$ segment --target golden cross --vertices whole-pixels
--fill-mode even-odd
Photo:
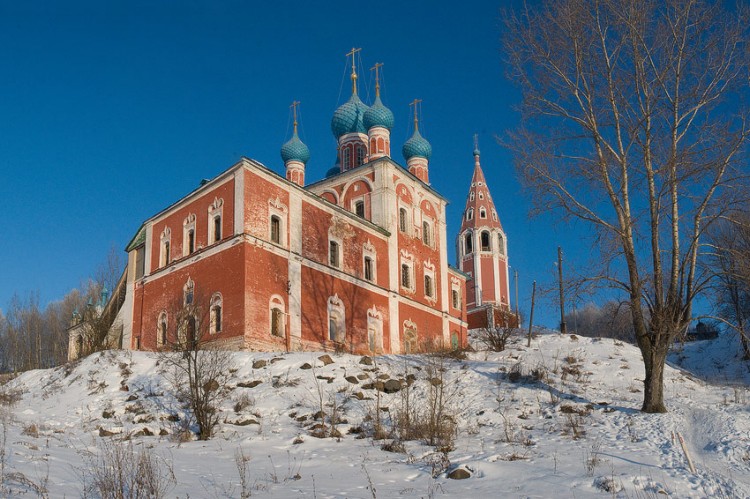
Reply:
[[[375,65],[370,69],[375,71],[376,95],[378,98],[380,94],[379,75],[378,69],[383,66],[383,63],[377,63],[376,61]]]
[[[297,109],[300,103],[300,101],[293,101],[293,102],[290,107],[292,108],[293,112],[293,123],[294,131],[296,134],[298,125],[297,118]]]
[[[357,87],[356,83],[357,77],[356,70],[355,57],[356,53],[360,52],[362,48],[353,48],[349,53],[345,54],[352,57],[352,72],[351,76],[352,82],[352,93],[357,95]]]
[[[414,123],[415,131],[418,131],[418,109],[417,105],[423,101],[420,99],[414,99],[409,105],[414,107]]]

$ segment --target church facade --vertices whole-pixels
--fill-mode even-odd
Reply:
[[[304,170],[311,153],[297,134],[296,107],[293,136],[280,149],[286,172],[284,178],[255,160],[245,158],[144,222],[127,248],[129,262],[118,287],[118,310],[112,326],[116,342],[125,348],[155,350],[180,342],[210,341],[228,348],[256,350],[337,350],[365,354],[404,353],[462,348],[467,345],[467,307],[477,306],[477,288],[466,284],[477,279],[476,267],[465,266],[467,253],[462,251],[458,269],[448,265],[447,201],[429,185],[430,143],[420,135],[415,105],[414,134],[402,147],[406,169],[391,159],[390,133],[394,122],[393,114],[381,101],[378,83],[374,102],[369,107],[358,97],[356,70],[352,64],[352,97],[335,111],[331,125],[338,144],[338,162],[322,180],[307,185]],[[507,262],[505,276],[498,282],[479,277],[481,282],[499,289],[491,298],[507,306]],[[70,356],[75,359],[81,352],[80,327],[70,329]]]

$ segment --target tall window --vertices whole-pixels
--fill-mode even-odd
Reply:
[[[271,241],[275,243],[280,244],[281,240],[281,222],[279,217],[275,215],[271,215]]]
[[[460,308],[460,295],[458,290],[453,288],[452,293],[452,303],[453,307],[457,309]]]
[[[486,219],[486,211],[484,207],[483,207],[481,208],[480,209],[480,218],[482,219]]]
[[[189,278],[183,289],[184,293],[184,305],[190,305],[193,303],[194,295],[194,281]]]
[[[423,223],[423,241],[425,245],[431,245],[431,228],[429,222],[425,221]]]
[[[211,302],[210,315],[210,333],[214,334],[218,333],[222,331],[222,309],[223,303],[221,295],[217,292],[212,298]]]
[[[505,247],[504,238],[502,234],[498,234],[498,250],[501,255],[505,255]]]
[[[401,269],[401,283],[402,287],[409,289],[411,288],[411,272],[410,268],[408,264],[402,264]]]
[[[474,215],[474,210],[475,209],[471,208],[467,211],[466,218],[468,220],[472,220]]]
[[[356,166],[360,166],[364,163],[365,151],[364,147],[360,146],[358,146],[356,152],[357,152],[356,165]]]
[[[472,253],[473,249],[473,236],[471,232],[470,232],[465,235],[464,243],[465,241],[465,254],[469,254]]]
[[[491,251],[490,235],[488,231],[483,231],[481,234],[481,250],[484,251]]]
[[[162,312],[159,318],[158,328],[157,333],[157,347],[163,346],[167,344],[167,316],[166,312]]]
[[[187,238],[188,254],[192,254],[195,250],[195,233],[194,229],[190,229],[188,232]]]
[[[484,199],[484,196],[482,192],[479,192],[479,199],[482,200]]]
[[[283,327],[283,311],[279,308],[271,308],[271,333],[273,336],[282,337],[284,336]]]
[[[162,261],[163,259],[162,265],[168,265],[170,261],[170,240],[169,242],[168,240],[163,242],[163,256]]]
[[[399,211],[399,229],[400,231],[405,233],[407,229],[407,212],[405,208],[400,208]]]
[[[365,255],[364,260],[364,274],[365,280],[369,281],[373,281],[374,276],[373,275],[373,261],[371,257]]]
[[[214,237],[213,241],[216,242],[220,241],[222,237],[221,215],[217,215],[219,216],[214,217]]]
[[[340,250],[339,243],[335,241],[329,241],[329,262],[331,266],[339,268],[340,264]]]
[[[474,191],[471,191],[470,196],[470,201],[474,201],[475,197],[475,195]]]
[[[357,216],[362,217],[364,218],[365,214],[365,208],[364,201],[356,201],[355,204],[355,212]]]
[[[344,171],[345,171],[351,168],[351,150],[350,148],[345,146],[344,150],[343,151],[343,156],[342,160],[343,166]]]
[[[433,291],[434,293],[433,285],[433,281],[431,276],[429,275],[425,275],[424,278],[424,290],[425,296],[429,297],[433,297]]]
[[[328,339],[337,342],[343,342],[346,336],[345,321],[345,311],[343,303],[336,294],[328,299]]]

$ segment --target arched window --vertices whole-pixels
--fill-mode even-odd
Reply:
[[[484,251],[491,251],[490,235],[488,231],[483,231],[481,234],[481,250]]]
[[[465,254],[469,254],[473,252],[473,236],[472,232],[469,232],[465,235],[464,240]]]
[[[355,202],[355,214],[360,217],[364,217],[365,215],[365,206],[364,201],[360,200],[359,200]]]
[[[356,151],[357,155],[356,160],[356,166],[360,166],[364,163],[365,155],[365,148],[361,146],[357,146]]]
[[[345,146],[343,150],[342,159],[343,170],[345,171],[351,168],[351,149],[347,146]]]
[[[285,306],[281,298],[277,294],[271,298],[269,305],[270,327],[270,335],[277,337],[285,337],[285,316],[284,312]]]
[[[382,315],[374,305],[372,308],[367,311],[367,320],[368,344],[370,351],[376,353],[382,353],[383,349],[383,324]]]
[[[195,232],[192,228],[188,232],[188,254],[192,254],[195,250]]]
[[[475,197],[475,192],[473,191],[471,191],[470,196],[470,201],[474,201]]]
[[[171,239],[171,231],[167,226],[162,232],[160,238],[160,257],[159,259],[160,267],[164,267],[170,263],[170,251],[171,247],[170,243]]]
[[[405,208],[400,208],[399,211],[399,229],[400,231],[405,233],[407,229],[407,212]]]
[[[480,218],[482,219],[486,219],[486,209],[483,207],[481,207],[480,210]]]
[[[222,318],[223,302],[222,297],[220,293],[215,293],[211,299],[210,318],[210,333],[214,334],[218,333],[222,331]]]
[[[482,192],[479,192],[479,199],[482,200],[484,199],[484,196]]]
[[[474,216],[474,210],[475,209],[471,208],[467,211],[466,218],[468,220],[472,220]]]
[[[502,234],[498,234],[498,250],[501,255],[505,255],[505,243],[504,238]]]
[[[431,237],[431,228],[429,222],[425,221],[423,223],[423,240],[424,244],[429,245],[427,246],[431,245],[432,238]]]
[[[337,295],[328,298],[328,339],[339,343],[344,342],[346,336],[345,323],[345,309],[343,303]]]
[[[270,228],[271,232],[271,241],[277,244],[281,244],[281,221],[279,217],[275,215],[272,215],[271,218]]]
[[[222,223],[223,203],[223,199],[217,197],[208,208],[208,222],[209,244],[212,244],[221,241],[222,237]]]

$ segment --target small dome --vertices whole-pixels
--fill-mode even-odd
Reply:
[[[473,150],[473,154],[474,156],[478,156],[480,155],[480,151],[478,147],[475,147],[474,152]]]
[[[329,178],[338,174],[339,172],[340,174],[340,168],[337,166],[335,166],[331,168],[326,172],[325,178]]]
[[[353,94],[349,100],[335,111],[331,123],[331,128],[334,135],[337,139],[346,134],[351,133],[366,133],[366,129],[363,122],[364,113],[368,110],[368,106],[362,102],[356,94]]]
[[[411,138],[407,140],[402,149],[402,154],[407,161],[413,157],[421,157],[429,160],[432,150],[430,143],[422,137],[418,130],[415,131]]]
[[[284,144],[281,149],[281,156],[285,164],[286,162],[293,161],[298,161],[304,164],[310,159],[310,153],[308,148],[299,138],[295,129],[295,131],[291,139]]]
[[[382,127],[391,131],[394,125],[394,116],[390,109],[383,105],[379,95],[375,98],[375,101],[371,107],[365,111],[363,120],[365,128],[369,130],[374,127]]]

